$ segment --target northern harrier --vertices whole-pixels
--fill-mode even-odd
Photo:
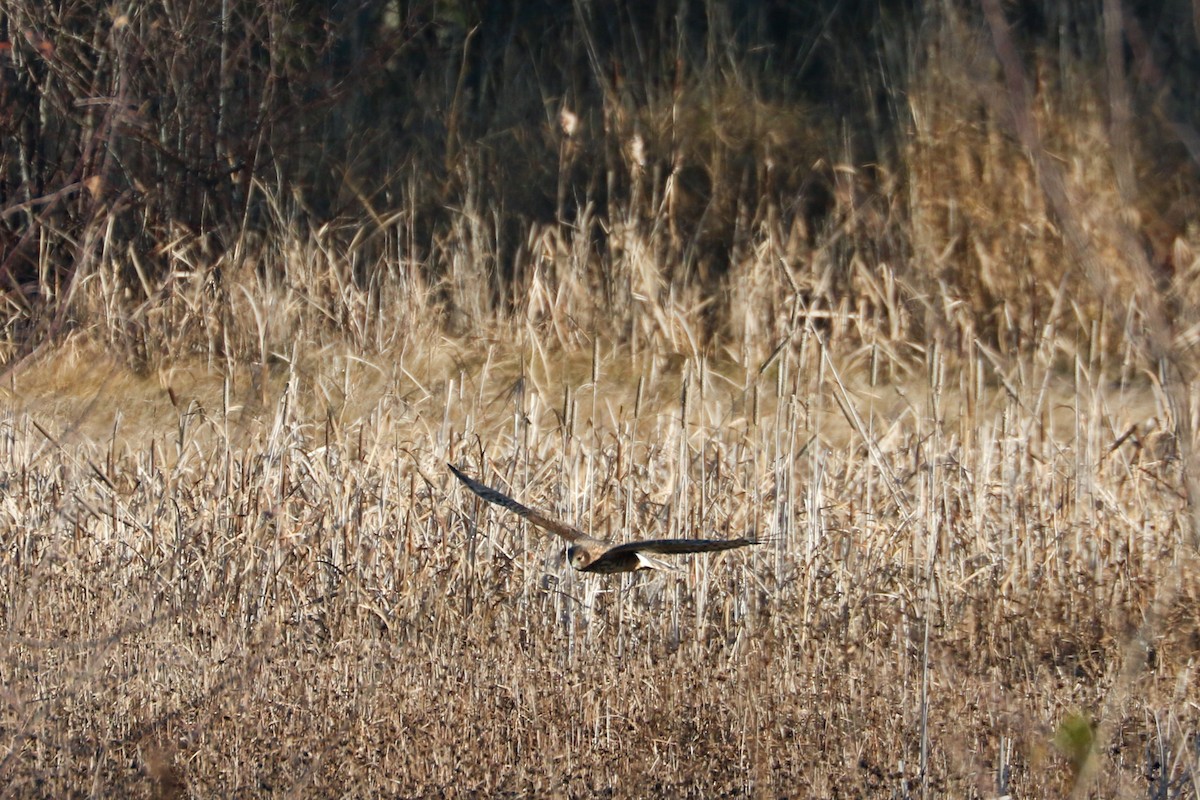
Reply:
[[[645,554],[676,554],[721,551],[760,543],[758,539],[742,538],[725,540],[717,539],[657,539],[616,544],[589,536],[578,529],[551,518],[539,511],[527,507],[499,491],[473,480],[452,465],[446,464],[456,477],[474,493],[483,499],[512,511],[538,527],[559,535],[571,543],[566,555],[572,567],[580,571],[596,573],[608,573],[629,572],[642,569],[674,569],[670,564],[651,557]]]

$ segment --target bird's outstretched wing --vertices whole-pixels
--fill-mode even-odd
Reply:
[[[675,566],[650,555],[695,553],[721,551],[761,543],[757,539],[741,538],[728,540],[710,539],[662,539],[631,542],[611,547],[581,569],[585,571],[603,573],[632,571],[642,569],[659,569],[676,570]]]
[[[638,553],[671,554],[682,554],[721,551],[762,543],[758,540],[749,538],[731,539],[660,539],[630,542],[615,546],[608,550],[606,555],[619,555],[630,552]]]
[[[583,541],[588,542],[598,541],[577,529],[545,515],[541,512],[523,505],[509,496],[495,489],[478,482],[448,463],[447,465],[454,475],[474,493],[485,500],[514,512],[534,525],[556,534],[571,542]]]

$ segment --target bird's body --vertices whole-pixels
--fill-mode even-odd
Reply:
[[[556,534],[572,543],[566,554],[572,567],[579,571],[604,574],[635,571],[642,569],[671,569],[670,565],[649,555],[678,554],[722,551],[761,543],[756,539],[748,538],[728,539],[661,539],[638,541],[619,544],[589,536],[580,530],[523,505],[507,495],[470,478],[452,465],[448,464],[449,470],[475,494],[487,501],[512,511],[538,527]]]

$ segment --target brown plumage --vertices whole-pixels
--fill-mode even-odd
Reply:
[[[589,536],[580,530],[550,517],[539,511],[525,506],[502,492],[475,481],[452,465],[447,464],[452,473],[474,493],[485,500],[514,512],[536,526],[556,534],[572,543],[566,554],[572,567],[580,571],[598,573],[614,573],[657,568],[672,569],[671,565],[646,554],[663,555],[721,551],[761,543],[756,539],[746,538],[728,539],[656,539],[619,544]]]

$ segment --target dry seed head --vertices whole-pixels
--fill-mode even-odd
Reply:
[[[564,107],[560,112],[559,119],[560,125],[563,132],[567,137],[573,137],[580,131],[580,121],[577,115]]]
[[[630,139],[628,148],[631,161],[637,168],[641,169],[645,167],[646,161],[644,146],[644,141],[640,134],[635,133]]]

